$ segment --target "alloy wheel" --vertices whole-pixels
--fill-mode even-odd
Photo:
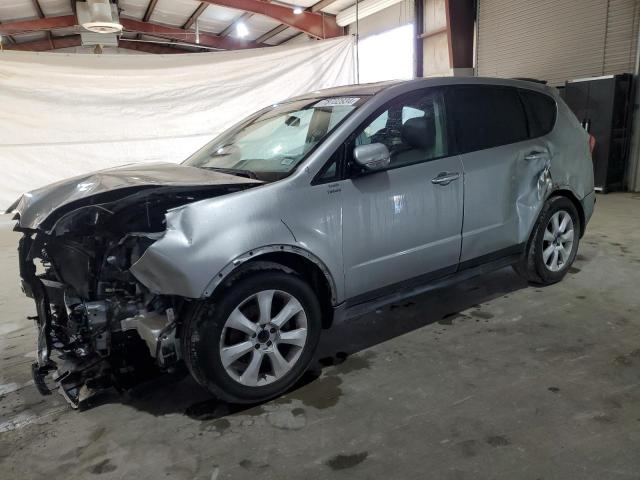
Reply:
[[[303,351],[307,340],[307,316],[302,305],[292,294],[279,290],[264,290],[251,295],[240,303],[231,313],[224,324],[219,347],[222,364],[228,374],[236,381],[243,385],[254,387],[266,385],[281,379],[293,368]]]
[[[557,272],[565,268],[570,261],[574,239],[574,224],[570,214],[564,210],[559,210],[552,215],[545,229],[543,239],[542,257],[546,268],[553,272]]]

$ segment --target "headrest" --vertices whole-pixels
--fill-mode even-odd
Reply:
[[[403,142],[409,145],[413,148],[420,149],[428,149],[433,147],[435,143],[435,126],[434,117],[430,115],[428,116],[410,118],[403,124],[401,133]]]

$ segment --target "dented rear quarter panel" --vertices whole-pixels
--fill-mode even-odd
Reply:
[[[594,192],[593,168],[591,154],[589,150],[589,137],[587,133],[581,126],[573,113],[556,92],[552,92],[558,104],[558,114],[556,128],[548,135],[552,152],[551,175],[554,189],[563,188],[572,191],[579,201]]]

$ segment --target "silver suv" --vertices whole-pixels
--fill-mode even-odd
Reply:
[[[24,195],[14,206],[20,233],[20,269],[25,293],[35,299],[39,333],[37,362],[33,367],[34,380],[43,394],[53,386],[46,376],[52,371],[61,391],[74,407],[98,389],[113,385],[124,388],[185,363],[195,380],[221,398],[233,402],[258,402],[277,396],[292,386],[311,362],[323,328],[395,301],[510,264],[531,283],[550,284],[562,279],[573,261],[595,203],[589,138],[555,90],[530,82],[474,78],[443,78],[353,86],[313,92],[264,109],[214,139],[182,164],[130,165],[62,181]]]

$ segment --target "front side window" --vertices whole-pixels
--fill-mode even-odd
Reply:
[[[443,157],[448,155],[448,150],[446,128],[446,120],[443,96],[440,91],[435,90],[425,93],[407,95],[395,100],[372,120],[368,122],[358,133],[355,140],[355,146],[376,143],[383,143],[389,151],[391,156],[390,168],[408,165]]]
[[[286,176],[302,161],[311,150],[327,137],[330,132],[362,103],[366,99],[358,97],[332,97],[290,102],[268,108],[255,115],[237,127],[226,132],[205,146],[183,163],[189,166],[238,173],[244,172],[259,179],[272,180]]]
[[[457,86],[450,89],[448,96],[448,105],[455,127],[455,134],[459,153],[466,153],[518,142],[528,138],[527,124],[525,114],[517,91],[513,88],[486,86]]]

